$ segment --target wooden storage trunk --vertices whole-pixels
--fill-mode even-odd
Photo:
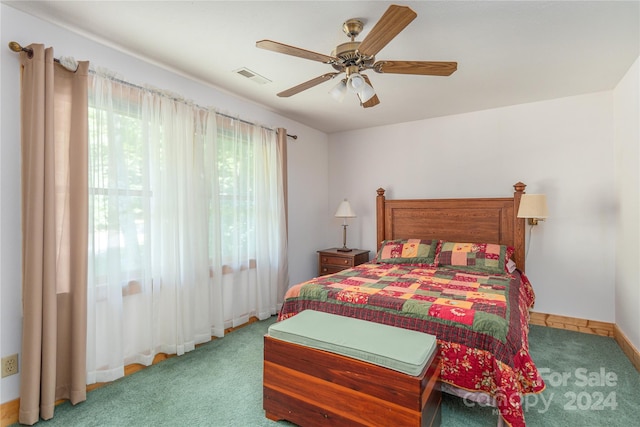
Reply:
[[[275,420],[287,420],[301,426],[439,426],[441,417],[440,408],[441,394],[438,382],[440,367],[436,350],[419,376],[412,376],[394,370],[329,352],[308,347],[273,338],[267,335],[264,339],[263,405],[268,419]]]

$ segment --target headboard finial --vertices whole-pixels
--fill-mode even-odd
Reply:
[[[515,191],[520,193],[524,193],[525,187],[526,189],[526,184],[525,184],[521,182],[517,182],[514,186]]]
[[[377,191],[377,195],[380,196],[384,196],[385,190],[386,189],[380,188],[379,188],[375,191]]]

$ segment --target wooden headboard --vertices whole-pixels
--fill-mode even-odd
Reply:
[[[505,198],[424,199],[389,200],[384,197],[385,190],[381,188],[377,190],[376,206],[377,228],[377,245],[378,251],[383,240],[416,238],[417,239],[439,239],[458,242],[493,243],[513,246],[515,250],[513,259],[520,270],[525,272],[525,219],[516,217],[520,201],[526,185],[519,182],[513,185],[515,191],[513,197]]]

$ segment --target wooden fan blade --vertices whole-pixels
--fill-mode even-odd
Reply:
[[[457,70],[457,62],[418,61],[385,61],[376,62],[372,68],[379,73],[406,74],[423,75],[444,76],[448,76]]]
[[[391,5],[359,45],[358,50],[363,56],[374,56],[405,28],[417,15],[413,10],[405,6]]]
[[[322,54],[281,43],[269,40],[263,40],[256,42],[256,47],[276,52],[299,57],[305,59],[331,64],[339,61],[337,58]]]
[[[334,72],[332,73],[328,73],[315,78],[291,88],[277,94],[278,97],[289,97],[296,94],[308,89],[333,78],[341,72]]]
[[[379,104],[380,102],[378,97],[376,93],[373,97],[364,103],[361,102],[362,107],[365,108],[373,107]],[[367,75],[361,74],[365,81],[367,83],[372,86],[370,80]]]

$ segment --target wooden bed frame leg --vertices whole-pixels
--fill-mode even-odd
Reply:
[[[265,417],[270,420],[277,422],[278,421],[283,420],[283,418],[269,412],[265,412]]]

